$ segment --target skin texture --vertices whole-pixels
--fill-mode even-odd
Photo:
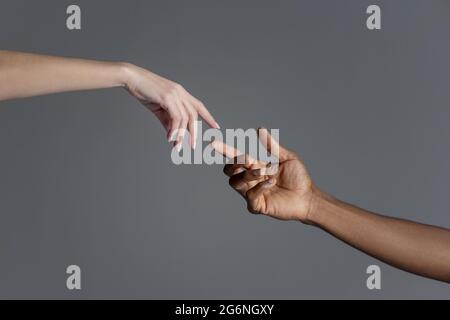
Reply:
[[[174,145],[180,148],[187,129],[190,133],[190,143],[194,148],[197,134],[195,124],[199,116],[205,120],[211,127],[219,128],[219,126],[202,102],[193,96],[180,85],[144,69],[128,63],[116,62],[106,62],[58,57],[0,50],[0,101],[4,100],[71,91],[119,87],[124,87],[159,119],[166,130],[169,141],[174,141]]]
[[[228,176],[231,187],[244,197],[249,211],[255,214],[261,214],[282,220],[292,220],[319,227],[337,238],[362,251],[397,268],[426,277],[450,283],[450,230],[400,219],[388,217],[373,213],[336,199],[318,189],[314,184],[304,164],[297,154],[280,146],[269,134],[266,129],[258,129],[260,140],[269,152],[276,148],[280,164],[278,170],[270,170],[270,165],[242,155],[237,151],[219,141],[213,141],[212,146],[218,151],[234,160],[232,164],[227,164],[224,168],[224,173]]]

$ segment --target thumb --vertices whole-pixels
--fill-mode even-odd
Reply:
[[[262,127],[258,128],[258,135],[261,142],[264,147],[268,152],[276,157],[282,161],[287,160],[291,158],[293,158],[293,156],[287,149],[280,145],[278,141],[273,137],[272,136],[266,128],[260,128]]]

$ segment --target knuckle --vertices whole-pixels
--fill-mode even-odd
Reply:
[[[247,201],[247,209],[250,213],[254,214],[258,214],[258,210],[252,205],[251,201]]]
[[[162,96],[162,100],[167,103],[173,102],[174,100],[178,95],[178,90],[179,92],[178,85],[176,84],[171,84],[173,85],[169,85],[165,91]]]
[[[205,104],[201,101],[197,99],[196,98],[197,108],[204,109],[206,109]]]
[[[188,118],[188,114],[185,109],[186,108],[182,106],[181,108],[180,106],[180,114],[183,120],[187,119]]]
[[[172,117],[172,118],[175,122],[179,122],[181,119],[181,115],[177,114],[174,114]]]
[[[284,149],[286,153],[290,156],[295,158],[299,158],[298,154],[296,152],[289,149],[285,149],[287,148]],[[281,147],[280,149],[282,149]]]
[[[175,97],[169,92],[165,92],[161,98],[162,104],[169,108],[170,107],[174,107],[175,105]]]
[[[190,120],[196,120],[198,117],[198,113],[194,110],[189,109],[189,116]]]
[[[172,90],[176,92],[180,92],[184,91],[184,89],[182,85],[178,83],[174,83],[172,87],[174,89]]]

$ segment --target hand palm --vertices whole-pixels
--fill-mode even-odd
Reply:
[[[246,199],[248,210],[253,213],[265,214],[278,219],[307,221],[313,192],[313,184],[305,166],[296,154],[280,146],[276,140],[272,138],[266,129],[259,129],[258,132],[261,143],[267,150],[279,160],[278,166],[255,160],[249,155],[242,156],[239,151],[218,141],[213,141],[212,145],[214,149],[230,158],[245,160],[244,163],[234,161],[224,167],[224,173],[230,177],[229,184]]]
[[[294,158],[281,162],[279,166],[278,173],[273,177],[276,181],[274,186],[262,193],[258,194],[256,198],[249,200],[249,208],[251,212],[266,214],[279,219],[286,220],[290,220],[306,217],[309,206],[309,202],[311,197],[311,180],[302,162],[297,158]]]

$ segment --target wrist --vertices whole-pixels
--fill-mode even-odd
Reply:
[[[119,85],[123,87],[128,88],[133,87],[136,71],[135,72],[136,66],[133,65],[133,64],[125,62],[117,62],[115,66]]]
[[[305,221],[303,221],[307,224],[312,225],[320,227],[322,225],[324,217],[323,216],[324,212],[324,208],[333,201],[333,197],[332,197],[319,189],[315,186],[313,186],[309,205]]]

